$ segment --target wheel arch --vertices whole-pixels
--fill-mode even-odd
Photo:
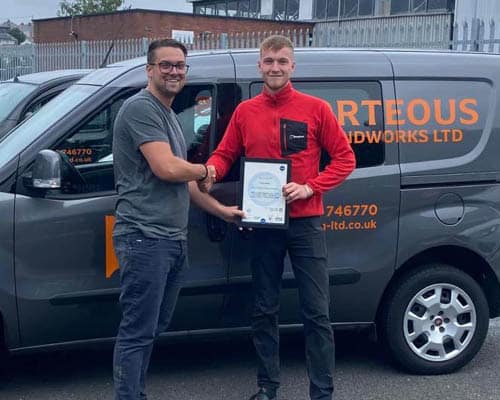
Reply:
[[[413,256],[398,267],[383,293],[378,308],[376,321],[378,321],[388,298],[391,294],[392,289],[397,286],[407,273],[432,263],[440,263],[447,264],[464,272],[473,278],[480,286],[484,291],[488,304],[490,312],[490,318],[500,316],[500,283],[493,270],[483,257],[469,249],[457,246],[440,246],[434,248],[428,249]]]

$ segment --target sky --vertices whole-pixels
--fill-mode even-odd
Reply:
[[[0,13],[0,24],[9,19],[16,24],[27,23],[32,19],[36,19],[57,17],[57,12],[61,0],[0,0],[1,4]],[[190,13],[192,10],[192,3],[189,3],[185,0],[125,0],[124,7],[161,10],[184,12]]]

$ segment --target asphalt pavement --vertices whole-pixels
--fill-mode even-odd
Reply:
[[[387,359],[382,349],[368,339],[365,333],[339,332],[337,336],[337,356],[335,376],[336,400],[420,400],[424,399],[455,400],[500,400],[500,318],[491,322],[488,336],[482,349],[472,362],[459,371],[449,375],[431,376],[420,376],[410,375],[395,368]],[[246,400],[255,389],[255,369],[253,348],[248,337],[236,337],[207,341],[164,343],[158,346],[153,356],[148,383],[149,400]],[[111,368],[112,350],[110,345],[84,350],[72,350],[15,356],[10,359],[7,367],[0,378],[0,400],[112,400],[112,372]],[[292,400],[307,400],[308,387],[301,334],[286,335],[282,343],[282,388],[279,399]]]

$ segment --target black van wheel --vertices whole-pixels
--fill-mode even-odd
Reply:
[[[383,337],[393,359],[409,372],[420,374],[440,374],[452,372],[466,365],[477,353],[481,347],[487,334],[489,323],[489,307],[482,289],[474,279],[462,271],[447,265],[433,264],[414,270],[399,280],[399,284],[394,286],[389,295],[379,322]]]

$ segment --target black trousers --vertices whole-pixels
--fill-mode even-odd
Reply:
[[[279,370],[279,345],[278,316],[280,304],[281,279],[283,274],[285,254],[288,250],[298,288],[302,321],[304,325],[307,370],[310,381],[310,396],[312,400],[331,400],[333,393],[333,384],[332,373],[334,365],[334,340],[329,318],[329,278],[326,264],[327,258],[326,241],[319,217],[290,219],[288,230],[270,229],[256,229],[253,236],[252,270],[255,300],[252,319],[253,339],[258,358],[258,387],[264,387],[273,397],[280,385]]]

